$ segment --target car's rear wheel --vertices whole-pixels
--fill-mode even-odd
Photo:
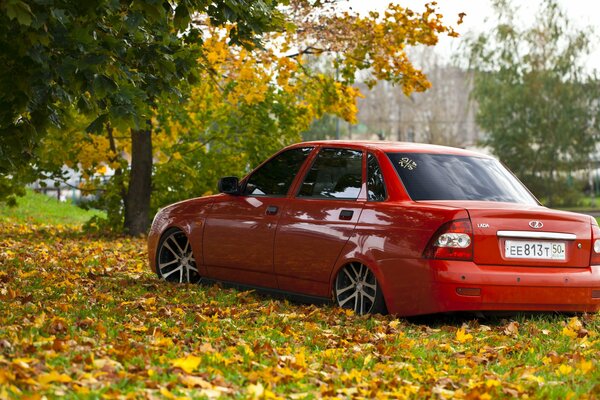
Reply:
[[[347,265],[342,268],[336,276],[334,293],[336,302],[341,308],[351,309],[357,314],[362,315],[367,314],[386,313],[386,307],[381,288],[374,274],[366,265],[355,262]]]
[[[159,243],[157,254],[156,271],[159,277],[171,282],[188,283],[197,283],[200,279],[200,277],[189,240],[184,232],[176,228],[172,228],[164,233]]]

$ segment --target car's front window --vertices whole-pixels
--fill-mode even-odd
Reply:
[[[410,197],[415,201],[424,200],[468,200],[510,202],[536,205],[536,201],[523,185],[497,160],[485,157],[466,156],[443,154],[413,153],[387,153]]]
[[[304,147],[291,149],[279,154],[270,160],[253,173],[248,180],[243,192],[244,195],[261,196],[285,196],[287,193],[296,175],[313,148],[311,147]]]

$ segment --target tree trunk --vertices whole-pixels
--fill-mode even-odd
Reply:
[[[132,145],[131,164],[129,183],[125,205],[125,219],[124,223],[125,233],[136,236],[141,234],[145,234],[148,230],[150,221],[149,217],[151,189],[152,159],[151,122],[148,121],[146,129],[135,130],[131,130]]]

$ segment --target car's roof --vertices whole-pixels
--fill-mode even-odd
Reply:
[[[434,154],[448,154],[468,156],[489,157],[488,155],[478,152],[459,148],[444,146],[419,143],[388,141],[364,140],[322,140],[320,141],[315,141],[303,142],[297,145],[337,146],[335,147],[352,146],[357,146],[369,149],[378,149],[385,152],[418,152]]]

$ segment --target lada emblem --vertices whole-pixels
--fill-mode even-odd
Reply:
[[[539,229],[543,227],[543,223],[541,221],[533,220],[535,221],[530,221],[529,224],[530,227],[535,229]]]

